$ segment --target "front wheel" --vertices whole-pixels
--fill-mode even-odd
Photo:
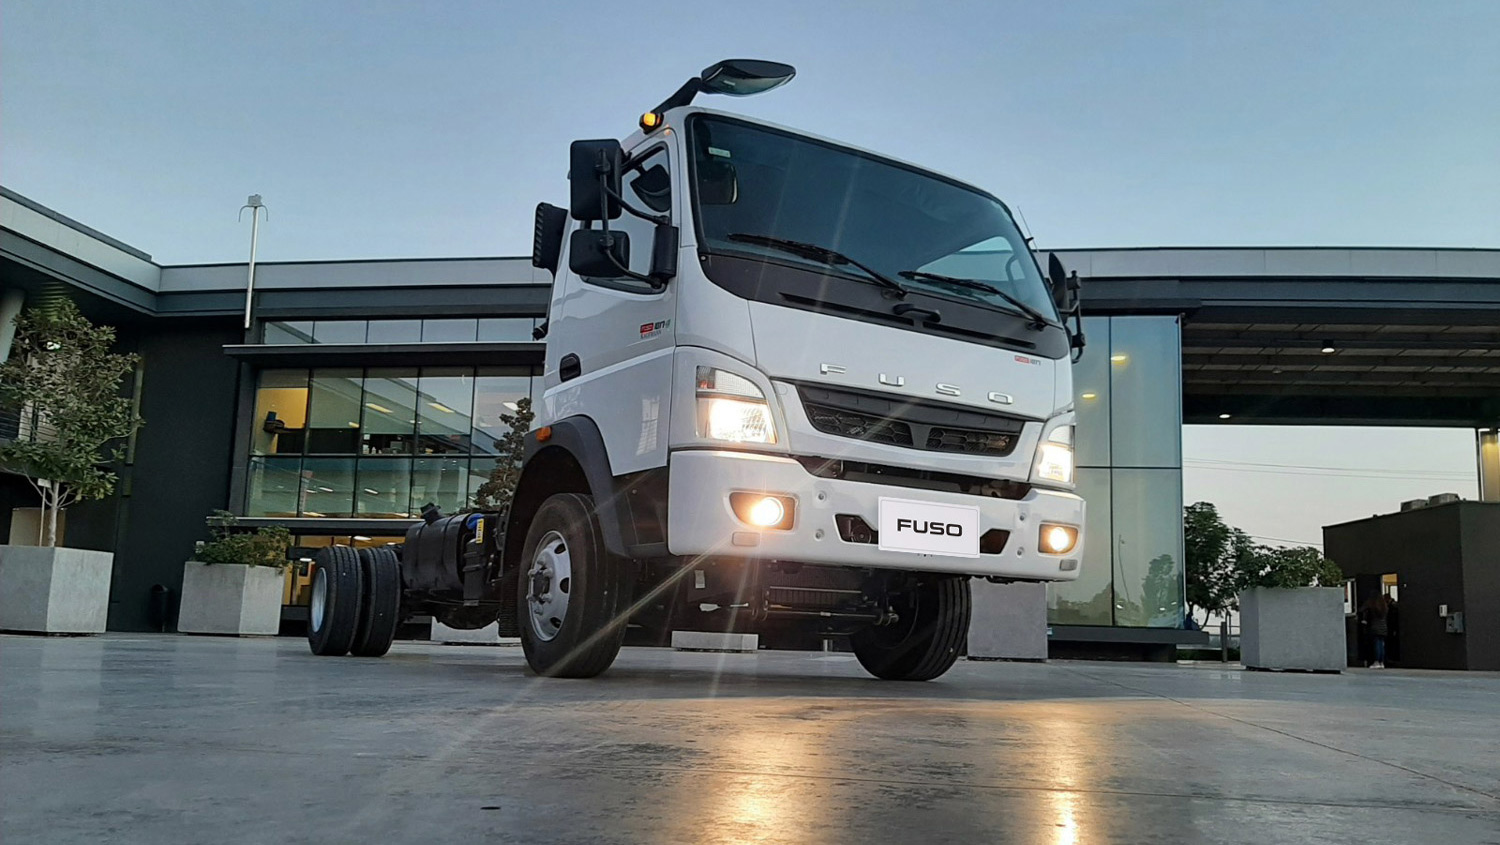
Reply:
[[[899,617],[894,624],[868,627],[851,636],[851,646],[861,665],[878,678],[889,680],[925,681],[939,677],[951,668],[963,648],[970,621],[970,586],[967,578],[961,576],[913,575],[891,585],[889,592],[890,604]]]
[[[618,654],[625,632],[632,580],[629,562],[607,552],[591,496],[564,492],[547,498],[536,512],[527,533],[518,581],[518,619],[523,649],[531,669],[544,676],[582,678],[597,676],[608,668]]]

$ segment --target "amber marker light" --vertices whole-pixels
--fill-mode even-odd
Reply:
[[[663,115],[654,111],[649,111],[641,115],[639,125],[643,132],[649,133],[654,131],[663,125]]]
[[[552,428],[549,426],[543,426],[537,430],[536,435],[537,442],[545,442],[551,439],[552,435]]]

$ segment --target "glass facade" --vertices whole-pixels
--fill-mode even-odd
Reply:
[[[513,411],[518,401],[540,389],[541,379],[531,368],[406,368],[262,370],[257,385],[245,512],[247,516],[403,518],[417,515],[428,502],[450,513],[467,505],[494,465],[497,442],[506,429],[499,415]]]
[[[1074,370],[1077,429],[1078,490],[1088,503],[1085,558],[1078,581],[1053,584],[1049,589],[1049,621],[1058,624],[1178,628],[1184,620],[1182,544],[1181,427],[1181,345],[1179,320],[1172,316],[1091,317],[1082,321],[1090,346]]]
[[[357,344],[475,342],[535,342],[532,333],[541,318],[525,317],[495,317],[491,318],[463,318],[277,321],[265,323],[263,337],[266,344]]]

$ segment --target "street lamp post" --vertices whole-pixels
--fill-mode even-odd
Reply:
[[[252,226],[251,241],[244,315],[244,330],[249,331],[252,325],[252,309],[253,303],[257,245],[260,214],[264,208],[267,221],[270,213],[263,204],[261,194],[249,195],[247,202],[240,210],[239,218],[243,219],[243,211],[248,208],[252,211]]]

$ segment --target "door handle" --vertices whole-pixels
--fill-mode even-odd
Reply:
[[[561,381],[568,381],[581,375],[581,361],[578,355],[573,353],[568,353],[561,358],[559,368],[559,376]]]

